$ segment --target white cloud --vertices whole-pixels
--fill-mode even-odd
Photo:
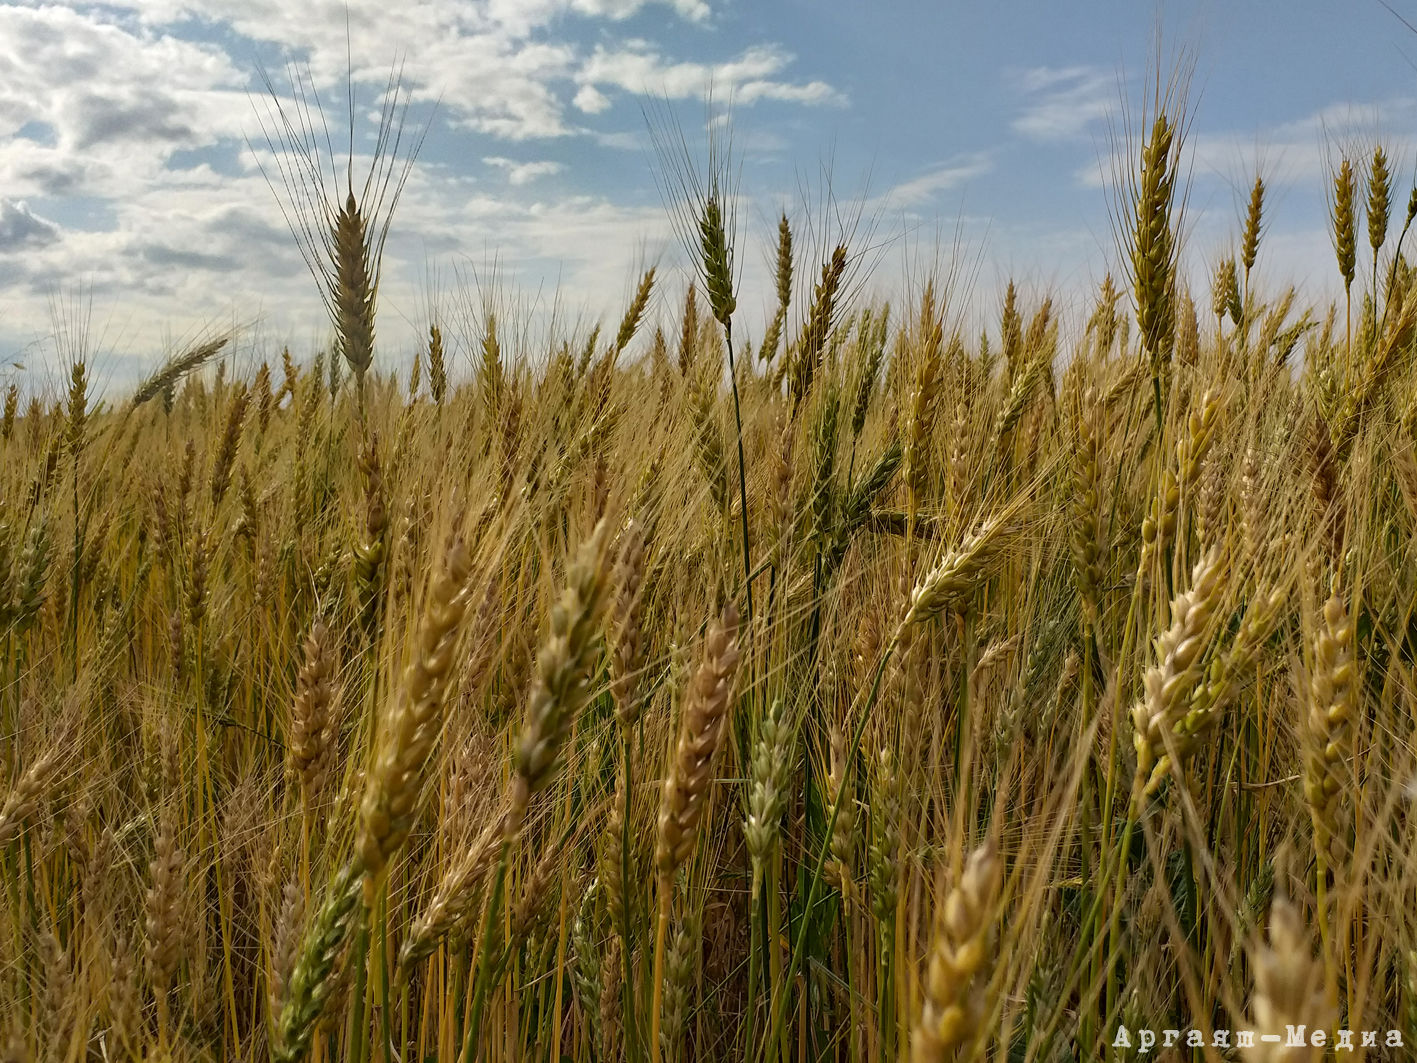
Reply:
[[[91,158],[131,157],[135,149],[148,158],[165,158],[171,151],[211,143],[223,136],[239,136],[248,111],[243,88],[246,79],[226,55],[212,47],[162,34],[132,31],[61,8],[26,9],[0,5],[0,125],[16,128],[37,121],[51,128],[61,151]]]
[[[1097,68],[1089,66],[1073,66],[1064,68],[1036,67],[1014,73],[1018,91],[1029,98],[1022,113],[1010,124],[1015,131],[1029,138],[1043,141],[1073,139],[1085,133],[1094,123],[1105,119],[1115,107],[1118,97],[1115,77]]]
[[[763,99],[812,105],[845,103],[845,97],[830,85],[820,79],[798,84],[775,78],[793,62],[792,55],[770,44],[750,47],[737,58],[717,64],[669,61],[647,41],[629,40],[616,49],[599,46],[581,66],[576,76],[583,85],[615,87],[636,94],[651,94],[676,99],[700,99],[710,87],[744,106]]]
[[[498,156],[488,156],[481,160],[487,165],[504,170],[507,174],[508,182],[513,186],[525,185],[541,177],[557,174],[565,168],[561,162],[546,160],[519,163],[512,159]]]
[[[1189,129],[1184,144],[1184,157],[1194,180],[1219,179],[1236,184],[1247,195],[1257,162],[1271,190],[1284,185],[1318,190],[1332,178],[1332,169],[1346,153],[1362,173],[1376,144],[1383,143],[1394,176],[1396,199],[1403,195],[1401,184],[1408,160],[1417,154],[1417,137],[1391,130],[1410,128],[1417,115],[1417,97],[1394,97],[1369,106],[1345,102],[1329,105],[1294,120],[1251,131]],[[1077,170],[1073,178],[1080,186],[1093,189],[1107,186],[1118,173],[1127,173],[1137,165],[1135,160],[1113,151],[1100,160],[1094,160]]]
[[[935,201],[939,195],[992,170],[993,164],[988,154],[983,152],[974,152],[959,156],[906,181],[899,183],[874,200],[873,205],[883,210],[906,210],[920,207]]]
[[[1417,146],[1417,138],[1400,130],[1410,129],[1417,116],[1417,98],[1395,97],[1367,107],[1345,102],[1325,107],[1300,118],[1256,133],[1199,132],[1189,138],[1197,173],[1212,173],[1234,178],[1238,164],[1252,167],[1257,150],[1267,163],[1267,180],[1273,182],[1307,183],[1317,188],[1330,179],[1332,170],[1345,154],[1362,170],[1379,140],[1384,146],[1399,185]]]
[[[584,114],[601,114],[611,106],[610,99],[592,85],[584,84],[578,90],[573,100],[574,106]]]
[[[380,342],[407,342],[400,316],[418,317],[426,296],[419,287],[430,259],[500,251],[511,282],[560,283],[570,300],[600,310],[617,305],[646,248],[671,246],[668,221],[647,180],[621,203],[609,195],[549,196],[537,181],[565,171],[578,152],[641,146],[643,139],[600,117],[618,100],[647,90],[696,99],[710,80],[743,103],[772,99],[795,106],[841,102],[838,92],[818,78],[792,76],[795,58],[775,44],[756,45],[720,63],[701,61],[715,14],[706,0],[436,0],[401,7],[379,0],[126,0],[0,0],[0,192],[0,255],[10,251],[0,272],[7,335],[28,337],[48,332],[48,293],[78,283],[122,316],[114,331],[135,349],[159,350],[161,335],[218,319],[260,320],[265,331],[296,343],[319,342],[327,326],[316,288],[255,161],[272,162],[257,121],[265,96],[251,55],[276,49],[305,67],[320,91],[337,151],[344,132],[346,63],[351,58],[360,125],[356,155],[371,150],[363,117],[379,105],[391,62],[405,55],[404,80],[417,103],[440,99],[439,118],[394,221],[381,289]],[[483,139],[467,156],[505,173],[505,184],[490,196],[435,143],[452,126],[454,142],[467,129]],[[490,140],[548,142],[531,159]],[[625,42],[623,22],[634,15],[637,34],[661,34],[656,40]],[[289,81],[278,65],[270,72],[278,93],[289,94]]]
[[[690,24],[707,23],[711,11],[705,0],[487,0],[475,4],[460,0],[427,0],[419,4],[391,6],[382,0],[309,0],[297,5],[274,0],[111,0],[97,8],[72,0],[84,13],[55,8],[78,22],[94,26],[122,11],[132,14],[145,34],[159,35],[188,17],[223,26],[250,40],[273,43],[307,61],[317,85],[341,86],[352,54],[357,82],[381,86],[396,55],[412,57],[402,74],[418,100],[441,100],[446,116],[456,125],[511,140],[565,136],[577,131],[564,121],[569,95],[581,113],[600,113],[605,105],[583,68],[595,61],[578,42],[577,24],[595,19],[615,24],[652,7],[665,7]],[[816,103],[833,97],[834,91],[823,82],[790,83],[749,76],[733,61],[721,65],[724,80],[742,85],[742,99],[773,98],[795,103]],[[659,64],[675,74],[680,64],[661,58]]]
[[[622,20],[630,17],[651,4],[647,0],[571,0],[570,7],[578,13]],[[669,7],[686,20],[701,21],[707,19],[710,13],[709,5],[701,0],[660,0],[663,5]]]

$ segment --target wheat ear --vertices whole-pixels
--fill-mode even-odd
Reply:
[[[361,825],[357,843],[365,876],[366,900],[372,901],[378,878],[391,855],[403,844],[415,819],[425,787],[426,765],[442,727],[442,712],[460,624],[468,604],[468,580],[472,566],[471,556],[460,538],[454,540],[447,552],[442,573],[432,582],[419,626],[414,658],[405,671],[401,693],[393,712],[382,728],[382,747],[367,780],[361,810]]]
[[[1288,1043],[1287,1030],[1302,1024],[1317,1030],[1327,1029],[1336,1017],[1325,992],[1323,967],[1313,957],[1311,939],[1295,906],[1281,895],[1271,904],[1268,942],[1251,948],[1251,962],[1256,986],[1251,1005],[1255,1044],[1241,1050],[1246,1063],[1307,1063],[1323,1059],[1326,1049],[1306,1043],[1297,1045]]]
[[[912,1063],[939,1063],[954,1058],[979,1030],[984,1015],[978,978],[989,960],[997,900],[1002,878],[1002,866],[995,845],[991,841],[972,852],[959,879],[938,914],[924,983],[921,1014],[912,1038]]]
[[[599,626],[604,597],[603,556],[607,533],[603,520],[580,548],[568,571],[561,597],[551,609],[550,631],[538,657],[536,678],[526,706],[524,720],[515,755],[510,814],[505,828],[509,838],[518,834],[531,796],[551,783],[559,761],[560,751],[574,720],[588,698],[593,666],[600,651]]]
[[[674,875],[691,854],[697,839],[698,826],[707,805],[714,758],[720,744],[739,658],[737,609],[730,601],[705,638],[700,663],[688,691],[669,774],[664,782],[659,813],[656,853],[659,904],[654,963],[651,1046],[655,1061],[659,1058],[660,999],[662,990],[665,936]]]
[[[1201,658],[1211,638],[1211,619],[1224,594],[1228,560],[1219,543],[1206,552],[1193,569],[1190,589],[1177,595],[1171,603],[1172,625],[1155,640],[1157,663],[1145,675],[1145,696],[1132,707],[1137,765],[1134,798],[1152,795],[1161,785],[1169,768],[1169,744],[1174,742],[1169,733],[1175,727],[1178,713],[1184,710],[1193,690],[1203,677]]]
[[[1321,623],[1313,641],[1314,669],[1311,678],[1303,788],[1313,819],[1316,849],[1324,867],[1335,868],[1341,858],[1347,818],[1342,798],[1353,786],[1352,770],[1347,764],[1352,752],[1357,693],[1356,670],[1354,659],[1354,623],[1340,595],[1335,592],[1323,607]]]
[[[669,774],[664,784],[659,814],[656,867],[662,885],[667,883],[692,852],[712,777],[712,762],[720,744],[733,680],[738,664],[738,612],[731,602],[709,631],[704,643],[700,664],[689,687]]]
[[[283,998],[271,1032],[271,1063],[301,1063],[308,1053],[315,1028],[327,1003],[339,986],[336,967],[352,929],[362,913],[360,884],[363,872],[357,859],[345,865],[331,882],[325,899],[303,936],[299,953],[284,988]]]
[[[331,710],[334,697],[334,674],[336,666],[332,635],[325,621],[317,618],[313,623],[305,644],[305,658],[297,676],[295,697],[291,713],[291,725],[287,746],[288,773],[300,781],[302,806],[307,819],[311,816],[328,771],[334,732]]]

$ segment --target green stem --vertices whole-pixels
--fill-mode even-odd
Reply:
[[[753,617],[752,574],[749,539],[748,509],[747,505],[745,463],[741,414],[731,329],[731,317],[723,322],[730,368],[730,381],[734,407],[738,460],[738,473],[740,492],[740,513],[747,614],[750,625]]]
[[[1159,442],[1164,432],[1163,406],[1160,369],[1158,365],[1153,367],[1153,382],[1155,418]]]
[[[746,1018],[743,1058],[749,1060],[755,1047],[758,986],[758,975],[760,963],[760,949],[765,938],[766,914],[765,900],[761,895],[761,874],[755,870],[752,877],[749,904],[750,916],[748,972]]]
[[[510,840],[504,837],[492,891],[488,901],[480,940],[473,1006],[467,1025],[460,1063],[471,1063],[476,1057],[476,1047],[479,1043],[481,1019],[489,992],[488,980],[489,958],[493,950],[493,941],[492,937],[494,922],[500,909],[510,849]]]
[[[656,924],[653,966],[650,1045],[650,1057],[653,1063],[661,1063],[660,1033],[665,942],[673,880],[667,876],[660,875],[658,879],[658,912]]]
[[[379,928],[379,947],[377,959],[380,991],[382,1040],[385,1053],[385,1063],[391,1063],[396,1058],[393,1050],[388,969],[387,958],[388,890],[386,881],[385,887],[381,892],[378,908]]]
[[[897,1023],[893,1005],[894,993],[894,965],[893,961],[895,948],[894,916],[882,921],[878,938],[879,946],[877,999],[877,1022],[879,1034],[878,1050],[880,1063],[888,1063],[893,1057]]]
[[[768,963],[768,974],[767,987],[770,999],[777,986],[783,982],[781,967],[781,959],[777,946],[781,924],[781,897],[777,869],[774,865],[764,892],[764,901],[766,914],[765,935],[766,955]],[[784,1037],[779,1049],[782,1059],[789,1059],[789,1049],[784,1031]]]
[[[628,892],[637,885],[630,875],[630,865],[632,790],[631,735],[627,732],[624,737],[623,748],[625,795],[625,813],[621,823],[622,833],[620,851],[622,894],[621,911],[621,952],[623,968],[622,989],[622,1004],[627,1056],[631,1055],[642,1056],[637,1026],[632,966],[631,898]]]
[[[360,922],[350,961],[354,966],[355,982],[352,998],[353,1007],[349,1030],[348,1047],[350,1063],[363,1063],[368,1041],[366,1011],[367,971],[367,957],[370,934],[367,914]]]
[[[842,784],[832,804],[823,835],[823,839],[808,886],[800,924],[787,970],[780,986],[774,996],[767,1045],[778,1042],[784,1025],[788,990],[801,964],[811,921],[810,916],[829,853],[831,836],[841,808],[843,795],[849,792],[857,758],[853,756],[848,758],[843,774]],[[896,640],[892,639],[877,666],[868,698],[853,733],[851,750],[858,750],[862,736],[878,697],[885,668],[896,648]]]
[[[857,988],[855,983],[856,961],[856,954],[853,947],[852,918],[848,893],[850,886],[850,868],[844,868],[842,873],[843,889],[841,896],[841,909],[843,932],[845,943],[845,962],[849,1021],[847,1025],[848,1049],[848,1058],[851,1063],[860,1063],[858,1031],[860,1027],[857,1015]]]
[[[1334,951],[1328,905],[1327,865],[1323,855],[1320,851],[1316,856],[1316,905],[1326,978],[1326,986],[1331,1002],[1337,1003],[1338,991],[1337,963]]]

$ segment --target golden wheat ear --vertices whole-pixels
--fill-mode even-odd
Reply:
[[[365,787],[357,847],[364,867],[366,900],[373,902],[375,885],[392,854],[403,845],[420,810],[426,782],[427,765],[441,732],[453,654],[469,599],[468,581],[472,570],[472,557],[460,537],[448,547],[439,574],[431,584],[420,618],[413,658],[405,670],[402,689],[388,718],[381,723],[382,741]]]
[[[991,945],[996,917],[995,909],[1002,882],[1002,863],[994,843],[988,842],[970,854],[963,871],[935,916],[935,929],[923,985],[923,1002],[911,1045],[912,1063],[940,1063],[953,1058],[979,1033],[985,1009],[980,982],[991,959]]]
[[[1304,1023],[1316,1031],[1329,1029],[1337,1016],[1325,990],[1323,967],[1314,959],[1312,938],[1297,907],[1285,897],[1279,895],[1271,905],[1267,941],[1252,944],[1250,957],[1254,980],[1254,993],[1251,1004],[1251,1023],[1258,1034],[1253,1045],[1242,1050],[1244,1063],[1295,1063],[1320,1060],[1325,1055],[1323,1047],[1283,1045],[1283,1035]]]

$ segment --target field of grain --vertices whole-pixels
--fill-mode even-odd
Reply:
[[[531,348],[519,323],[488,313],[458,338],[432,323],[413,372],[396,379],[375,332],[379,252],[402,170],[392,153],[375,184],[324,192],[279,179],[331,311],[332,349],[308,358],[278,350],[243,378],[221,334],[171,358],[133,395],[93,395],[87,352],[67,350],[67,394],[7,394],[0,434],[0,773],[0,1046],[6,1060],[763,1060],[1140,1059],[1141,1031],[1184,1031],[1171,1059],[1317,1060],[1349,1030],[1355,1058],[1400,1059],[1417,1036],[1417,699],[1417,287],[1399,249],[1417,210],[1393,185],[1382,148],[1341,161],[1329,190],[1336,265],[1331,303],[1306,308],[1273,277],[1251,284],[1267,204],[1261,179],[1210,291],[1187,291],[1178,260],[1180,117],[1163,107],[1140,127],[1119,217],[1127,259],[1076,323],[1009,288],[996,323],[979,336],[956,331],[939,277],[883,303],[859,297],[860,246],[803,247],[785,216],[776,234],[777,314],[749,322],[737,307],[737,244],[721,159],[683,180],[679,220],[697,280],[649,270],[622,318]]]

